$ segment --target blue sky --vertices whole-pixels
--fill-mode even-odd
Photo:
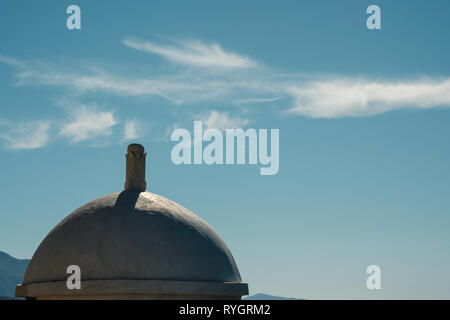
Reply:
[[[0,195],[0,249],[20,258],[29,258],[47,233],[63,218],[85,202],[123,188],[126,145],[133,140],[147,147],[148,190],[173,200],[198,214],[217,230],[229,246],[252,293],[263,292],[276,295],[309,298],[450,298],[450,196],[450,151],[450,67],[449,58],[450,2],[444,1],[194,1],[85,1],[15,1],[2,1],[0,8]],[[211,127],[280,128],[280,169],[277,175],[261,176],[256,165],[174,165],[170,159],[170,132],[177,127],[192,129],[194,120],[202,120]],[[371,3],[381,6],[382,30],[371,31],[366,28],[366,9]],[[370,291],[366,288],[366,268],[373,263],[382,269],[382,289]],[[66,8],[73,3],[81,6],[82,30],[66,29]]]

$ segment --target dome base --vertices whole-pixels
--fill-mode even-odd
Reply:
[[[150,300],[205,299],[214,299],[218,300],[227,299],[239,299],[244,295],[248,295],[248,287],[247,283],[237,282],[204,282],[182,281],[146,280],[127,280],[92,280],[82,281],[80,289],[69,290],[65,281],[43,282],[39,283],[21,284],[16,287],[16,297],[23,297],[28,299],[51,300],[131,300],[146,299]]]

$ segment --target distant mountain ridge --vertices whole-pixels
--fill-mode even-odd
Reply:
[[[301,300],[303,299],[291,298],[283,297],[270,295],[261,293],[259,293],[254,295],[248,296],[243,298],[243,300]]]
[[[15,297],[15,288],[17,284],[22,283],[24,276],[26,270],[30,261],[31,260],[25,259],[17,259],[11,256],[4,252],[0,251],[0,297],[4,298],[7,297]]]

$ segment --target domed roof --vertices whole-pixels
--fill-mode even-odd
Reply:
[[[83,280],[116,279],[133,279],[224,282],[241,282],[241,278],[233,257],[222,239],[208,224],[192,212],[172,201],[152,193],[133,190],[127,190],[122,192],[113,193],[88,203],[76,210],[55,227],[42,242],[32,258],[24,279],[24,284],[55,281],[65,281],[68,277],[66,270],[69,265],[79,265]]]
[[[86,297],[94,299],[115,297],[155,299],[167,297],[201,298],[208,297],[237,298],[248,293],[247,283],[242,283],[238,269],[230,252],[223,240],[206,222],[190,211],[180,205],[161,196],[146,191],[145,164],[146,153],[141,145],[130,144],[126,156],[126,178],[124,191],[110,194],[85,204],[68,216],[53,229],[42,242],[31,259],[22,284],[16,287],[16,296],[31,298],[58,299]],[[79,266],[81,273],[81,290],[70,290],[66,284],[68,278],[67,269],[73,265]]]

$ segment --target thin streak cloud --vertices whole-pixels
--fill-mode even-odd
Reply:
[[[225,51],[220,45],[215,43],[207,44],[200,41],[176,41],[174,45],[166,46],[147,41],[142,41],[126,39],[123,42],[127,47],[146,52],[159,55],[171,61],[179,64],[207,68],[215,67],[218,68],[228,68],[232,69],[239,68],[251,68],[257,66],[256,62],[244,56],[241,56],[235,53]]]

